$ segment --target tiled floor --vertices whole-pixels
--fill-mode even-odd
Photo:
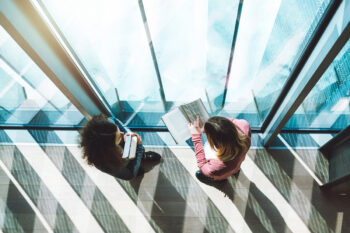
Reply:
[[[169,142],[169,136],[165,133],[145,135],[146,149],[159,152],[162,156],[162,161],[156,164],[148,163],[142,164],[147,173],[129,182],[116,179],[89,166],[81,158],[80,150],[77,146],[77,133],[68,131],[43,131],[7,130],[0,132],[0,232],[188,232],[192,233],[201,232],[297,232],[350,232],[350,201],[348,197],[325,193],[320,190],[318,182],[327,182],[327,161],[313,147],[292,147],[289,139],[279,139],[278,146],[267,150],[259,146],[258,135],[253,136],[253,146],[249,152],[238,177],[230,177],[227,182],[215,185],[203,184],[196,179],[194,174],[197,169],[193,151],[188,145],[175,146]]]

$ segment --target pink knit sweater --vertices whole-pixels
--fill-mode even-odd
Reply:
[[[203,174],[216,180],[220,180],[225,179],[233,174],[238,172],[241,164],[245,158],[247,152],[246,150],[232,160],[225,162],[218,159],[206,159],[201,138],[201,134],[192,134],[192,140],[194,144],[197,162],[199,168]],[[248,150],[251,144],[251,130],[249,124],[246,120],[227,118],[232,121],[238,130],[242,133],[249,136],[248,146]]]

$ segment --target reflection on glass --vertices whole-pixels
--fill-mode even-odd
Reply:
[[[343,129],[350,124],[350,41],[348,41],[318,82],[286,125],[285,128],[312,128]]]
[[[293,1],[281,0],[272,0],[266,1],[250,0],[244,2],[232,68],[228,90],[225,111],[229,113],[232,112],[244,118],[248,119],[253,126],[257,126],[261,125],[281,91],[284,84],[287,79],[325,11],[330,1],[329,0],[311,1],[297,0]]]
[[[77,0],[73,1],[67,0],[58,1],[54,0],[44,0],[41,5],[47,9],[49,14],[53,19],[73,50],[93,80],[92,80],[114,111],[122,111],[131,113],[136,112],[141,110],[150,111],[144,104],[150,104],[156,112],[161,106],[160,101],[159,88],[153,63],[142,19],[139,8],[138,1],[125,1],[121,0],[111,1],[107,0],[95,1]],[[128,116],[124,116],[118,115],[118,117],[128,121]]]
[[[209,101],[209,107],[214,108],[214,104],[210,100],[221,97],[223,93],[229,58],[238,5],[239,1],[225,0],[217,1],[213,0],[203,1],[193,1],[183,0],[175,1],[153,0],[143,0],[148,23],[158,61],[160,71],[164,86],[165,95],[168,101],[176,101],[178,104],[191,101],[201,97],[205,103]]]
[[[49,125],[78,125],[84,120],[83,116],[56,87],[7,33],[1,26],[0,29],[0,124]]]
[[[134,1],[82,0],[70,1],[38,0],[46,10],[66,39],[73,52],[81,62],[99,91],[103,95],[118,117],[130,126],[156,126],[163,125],[159,117],[173,106],[201,98],[210,112],[214,111],[221,107],[238,5],[239,0],[175,1],[153,0]],[[330,0],[308,1],[298,0],[294,1],[280,0],[251,0],[244,1],[232,65],[225,108],[218,114],[247,119],[253,127],[260,126],[268,113],[328,6]],[[163,108],[156,71],[158,67],[167,103],[167,109]],[[151,41],[147,39],[145,26],[149,29]],[[154,49],[155,61],[152,57],[150,47]],[[142,18],[141,11],[145,11],[146,19]]]
[[[144,0],[142,5],[139,1],[88,1],[84,0],[70,1],[61,1],[47,0],[40,2],[54,21],[95,83],[98,89],[105,97],[119,118],[131,126],[148,126],[163,125],[160,118],[173,104],[188,102],[201,97],[207,105],[208,99],[213,100],[223,92],[228,63],[238,1],[227,0],[217,1],[212,0],[204,1],[178,1]],[[163,85],[168,108],[162,107],[158,82],[144,23],[148,25]],[[143,22],[141,14],[142,6],[146,14],[147,22]]]

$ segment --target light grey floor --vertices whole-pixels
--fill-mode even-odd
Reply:
[[[296,149],[280,146],[268,150],[254,146],[249,152],[238,177],[230,177],[227,182],[215,185],[203,184],[196,179],[194,174],[197,169],[193,150],[185,145],[178,147],[171,145],[167,146],[167,136],[160,134],[158,139],[163,140],[164,146],[146,146],[146,150],[155,150],[163,156],[160,163],[144,163],[145,174],[136,178],[130,182],[116,179],[86,165],[80,156],[81,152],[75,143],[68,143],[67,137],[71,137],[71,133],[23,131],[1,131],[0,160],[0,224],[2,232],[225,232],[350,232],[350,202],[348,197],[321,192],[316,179],[323,183],[327,178],[327,162],[320,157],[315,149],[300,148]]]

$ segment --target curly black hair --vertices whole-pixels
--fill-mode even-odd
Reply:
[[[85,126],[80,132],[80,146],[82,149],[82,157],[86,160],[89,165],[92,165],[98,168],[110,167],[114,167],[116,165],[124,165],[123,161],[121,157],[123,150],[121,146],[115,144],[116,138],[117,126],[108,120],[107,116],[100,114],[99,115],[95,115],[87,122]]]

